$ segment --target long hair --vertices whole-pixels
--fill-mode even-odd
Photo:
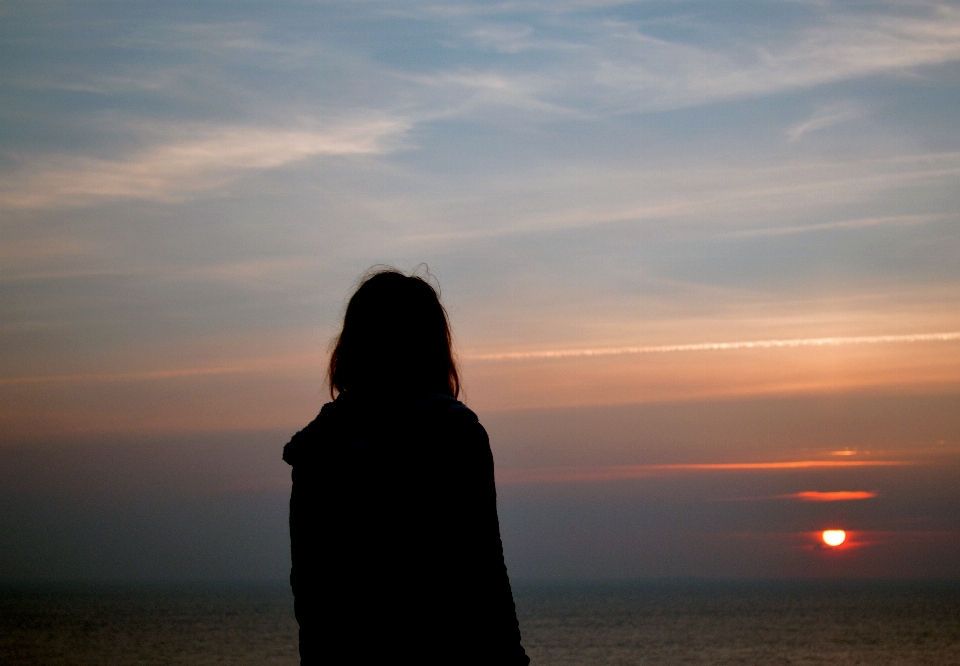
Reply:
[[[392,267],[366,274],[348,303],[341,332],[336,340],[328,368],[328,379],[331,397],[349,391],[409,391],[442,393],[457,397],[460,391],[459,374],[452,351],[452,340],[448,317],[437,292],[427,281],[415,275],[407,276]]]

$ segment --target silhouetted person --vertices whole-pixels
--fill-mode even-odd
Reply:
[[[331,398],[314,421],[293,437],[284,450],[284,459],[293,466],[293,488],[290,504],[293,588],[302,664],[428,664],[525,665],[530,662],[522,647],[512,593],[504,563],[497,515],[492,455],[486,433],[474,413],[456,399],[460,387],[446,314],[433,288],[423,280],[386,269],[366,278],[349,302],[329,368]]]

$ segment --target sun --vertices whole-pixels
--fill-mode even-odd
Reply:
[[[825,544],[832,547],[836,547],[842,544],[846,539],[846,533],[842,530],[824,530],[821,536]]]

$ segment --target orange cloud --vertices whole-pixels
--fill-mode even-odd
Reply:
[[[389,117],[373,117],[367,119],[333,126],[322,131],[312,127],[284,128],[233,126],[213,127],[200,135],[157,145],[140,153],[113,160],[66,156],[30,160],[20,171],[6,172],[4,184],[0,189],[0,205],[16,208],[38,208],[90,205],[104,200],[141,199],[160,201],[178,201],[191,194],[218,188],[237,179],[245,172],[272,169],[318,156],[365,155],[387,152],[389,141],[403,135],[409,129],[410,121]]]
[[[802,501],[813,502],[824,502],[858,500],[867,499],[876,497],[877,493],[869,491],[836,491],[828,492],[806,491],[796,493],[776,496],[779,498],[790,499],[798,499]]]

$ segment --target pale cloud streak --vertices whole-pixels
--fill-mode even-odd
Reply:
[[[409,122],[396,118],[383,117],[344,123],[327,130],[234,126],[220,127],[201,132],[194,138],[161,143],[131,155],[110,159],[76,156],[35,157],[26,159],[18,167],[6,173],[0,191],[0,205],[12,208],[46,208],[89,205],[115,199],[170,201],[178,201],[198,193],[218,188],[240,178],[245,172],[269,170],[315,157],[355,156],[380,154],[390,149],[390,143],[409,129]]]
[[[800,27],[768,41],[735,39],[728,48],[711,48],[657,38],[645,33],[642,25],[612,21],[605,22],[604,47],[599,53],[595,81],[604,87],[628,93],[636,110],[667,110],[744,97],[753,97],[883,73],[898,72],[924,66],[960,60],[960,10],[946,5],[930,8],[925,16],[839,16],[823,23]],[[833,122],[824,117],[815,122]]]
[[[461,354],[461,359],[475,361],[501,361],[606,356],[632,354],[659,354],[675,352],[726,351],[748,349],[770,349],[867,344],[880,344],[960,341],[960,332],[926,334],[768,340],[641,347],[553,350],[483,354]],[[315,366],[319,360],[316,354],[249,359],[204,367],[163,369],[145,371],[59,375],[43,375],[0,378],[0,385],[59,383],[91,383],[138,382],[197,376],[245,373],[270,373]],[[722,468],[714,464],[711,468]]]
[[[806,347],[828,347],[849,345],[936,342],[954,342],[960,340],[960,331],[939,333],[896,335],[831,337],[703,343],[672,345],[605,348],[593,348],[507,352],[462,354],[462,358],[475,361],[503,361],[645,354],[659,354],[680,352],[727,351],[751,349],[784,349]]]
[[[495,62],[472,67],[461,64],[415,74],[364,63],[365,76],[377,78],[384,92],[364,99],[351,113],[355,119],[331,128],[293,128],[256,124],[227,125],[160,142],[133,154],[110,159],[81,155],[30,155],[14,160],[0,187],[0,205],[16,208],[84,206],[115,199],[176,201],[222,187],[246,173],[279,167],[317,156],[384,154],[413,127],[438,120],[483,116],[485,122],[497,120],[491,109],[509,109],[537,122],[567,118],[585,120],[607,114],[694,106],[721,100],[762,95],[882,72],[890,72],[960,59],[960,10],[933,6],[922,16],[837,17],[821,24],[798,27],[772,43],[722,40],[715,46],[668,41],[645,33],[644,23],[591,17],[565,38],[544,35],[547,25],[467,20],[460,29],[478,49],[517,55],[533,49],[546,54],[533,69],[522,62]],[[177,26],[176,30],[190,38],[185,46],[199,50],[202,36],[226,51],[280,53],[299,64],[318,47],[308,44],[283,45],[266,39],[252,25],[243,24]],[[793,142],[807,134],[857,117],[861,111],[850,103],[824,107],[785,131]],[[147,76],[152,85],[170,88],[172,82]],[[518,7],[502,6],[498,9],[508,17]],[[671,214],[654,205],[647,214]],[[271,111],[273,118],[285,115],[282,106]],[[125,73],[118,80],[140,80],[131,73]],[[338,102],[350,107],[350,98]]]
[[[387,204],[391,218],[409,220],[402,242],[407,245],[430,243],[453,243],[628,223],[652,222],[660,229],[702,229],[713,235],[729,238],[775,236],[869,228],[884,225],[917,225],[943,219],[947,213],[918,213],[898,215],[880,215],[836,219],[837,213],[830,209],[855,204],[872,205],[894,190],[929,187],[939,181],[960,176],[960,152],[916,154],[857,160],[804,160],[786,164],[733,167],[707,163],[681,169],[626,168],[619,166],[553,164],[531,172],[502,174],[480,181],[477,191],[460,189],[460,197],[450,195],[442,180],[430,185],[438,190],[436,194],[394,198]],[[772,221],[796,220],[796,211],[804,211],[805,223],[770,226]],[[444,220],[442,224],[425,230],[423,220]],[[521,209],[511,204],[519,199],[526,203]]]
[[[777,236],[845,229],[859,229],[883,225],[917,225],[941,219],[941,215],[911,215],[872,217],[804,225],[796,225],[745,230],[727,233],[724,237],[738,238],[768,236]]]
[[[776,33],[766,33],[762,26],[753,26],[751,36],[703,23],[685,14],[671,19],[633,20],[596,15],[592,5],[577,5],[574,11],[536,13],[532,23],[516,22],[513,15],[531,9],[528,5],[502,5],[487,12],[464,27],[462,37],[479,50],[515,56],[530,53],[553,55],[554,60],[548,67],[538,58],[536,71],[527,71],[523,64],[501,67],[498,75],[522,82],[528,89],[535,78],[538,101],[579,114],[610,114],[669,110],[797,90],[879,74],[900,74],[920,67],[960,61],[960,10],[947,4],[917,3],[911,15],[897,15],[896,11],[846,14],[842,5],[821,13],[814,9],[794,26],[781,25]],[[804,134],[855,118],[860,110],[844,105],[823,108],[787,132],[792,141]],[[708,34],[710,38],[697,44],[659,35],[664,24],[684,33]],[[488,96],[484,101],[498,105],[507,98]]]
[[[790,142],[796,142],[806,134],[817,131],[861,117],[863,112],[854,105],[846,104],[825,107],[818,109],[807,119],[787,129],[787,135]]]

